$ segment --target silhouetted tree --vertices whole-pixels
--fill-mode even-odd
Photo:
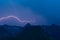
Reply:
[[[18,39],[23,40],[50,40],[51,39],[48,33],[47,32],[43,32],[45,31],[39,26],[33,26],[29,24],[28,25],[26,25],[24,30],[20,36],[18,36]],[[27,29],[26,27],[27,26]],[[19,34],[18,33],[18,35],[19,35]]]

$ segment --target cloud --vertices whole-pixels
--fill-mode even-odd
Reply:
[[[33,1],[35,0],[30,1],[32,0],[21,0],[23,1],[19,0],[21,1],[17,0],[14,1],[12,0],[8,1],[3,2],[3,0],[1,4],[5,4],[1,7],[3,8],[0,7],[0,11],[1,9],[0,14],[1,12],[0,17],[11,15],[15,15],[20,18],[26,20],[31,20],[35,22],[33,23],[32,21],[31,24],[47,24],[47,20],[45,14],[44,13],[42,14],[43,10],[45,9],[41,6],[42,7],[40,7],[41,3],[40,5],[38,0]],[[41,12],[40,8],[43,8],[42,11],[42,12]],[[40,2],[42,2],[41,0]],[[39,10],[40,12],[38,12]],[[36,2],[37,2],[37,3],[36,4]]]

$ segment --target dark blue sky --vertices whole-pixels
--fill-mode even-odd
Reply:
[[[23,19],[27,20],[31,19],[36,21],[37,22],[31,24],[52,24],[54,23],[55,24],[60,24],[60,0],[0,0],[0,17],[6,16],[9,15],[15,15],[20,18]]]

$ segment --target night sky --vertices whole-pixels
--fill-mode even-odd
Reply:
[[[0,0],[0,17],[5,17],[5,16],[13,15],[19,17],[20,19],[22,19],[22,20],[31,20],[35,22],[31,22],[31,24],[40,24],[41,25],[42,24],[42,25],[48,25],[48,24],[60,24],[60,0]],[[12,18],[9,19],[7,19],[0,22],[1,24],[4,24],[7,23],[7,24],[11,24],[12,23],[12,24],[15,24],[18,25],[18,24],[23,24],[23,23],[20,23],[19,22]],[[25,24],[25,23],[24,24]]]

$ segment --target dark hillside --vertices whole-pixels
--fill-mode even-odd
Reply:
[[[20,26],[16,26],[4,25],[0,25],[0,40],[60,40],[60,26],[58,25],[52,25],[48,26],[44,25],[46,26],[42,25],[32,25],[28,23],[28,25],[27,23],[24,27]]]

